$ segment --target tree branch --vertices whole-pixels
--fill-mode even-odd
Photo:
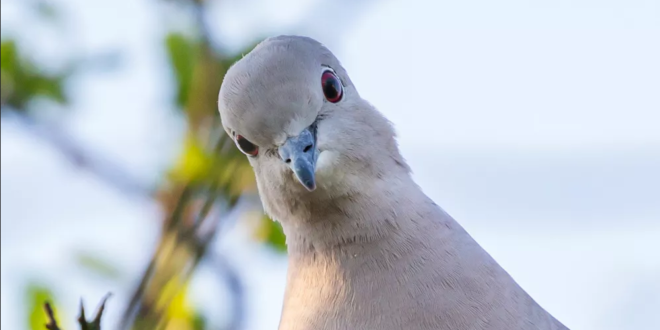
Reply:
[[[92,153],[80,146],[80,144],[63,131],[52,125],[48,125],[40,122],[27,115],[19,114],[12,110],[2,108],[2,116],[10,119],[55,149],[63,156],[74,165],[82,168],[93,174],[99,179],[110,186],[115,188],[124,193],[135,196],[152,198],[154,192],[143,184],[120,165],[108,159]]]

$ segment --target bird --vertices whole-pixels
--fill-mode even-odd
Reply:
[[[361,96],[338,58],[322,43],[310,37],[295,35],[279,35],[265,39],[230,67],[223,78],[218,97],[218,106],[222,127],[248,159],[255,175],[258,191],[264,211],[270,218],[280,223],[286,237],[288,270],[278,330],[399,330],[562,330],[567,328],[534,300],[470,235],[457,221],[427,196],[412,178],[411,169],[400,152],[393,123]]]

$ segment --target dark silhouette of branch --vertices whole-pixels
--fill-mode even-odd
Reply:
[[[48,320],[48,323],[44,326],[49,330],[61,330],[58,325],[52,308],[49,302],[45,302],[44,304],[44,308],[46,312]]]
[[[101,330],[101,320],[105,307],[106,302],[111,295],[112,294],[108,293],[102,299],[99,306],[96,314],[91,322],[86,321],[85,312],[82,299],[80,305],[80,315],[78,319],[78,322],[80,326],[80,330]],[[48,323],[44,326],[49,330],[62,330],[57,323],[53,310],[49,302],[44,302],[44,308],[48,319]]]
[[[84,308],[82,300],[80,304],[80,315],[78,319],[79,324],[82,330],[101,330],[101,318],[104,311],[106,302],[111,295],[110,292],[103,297],[97,310],[96,315],[90,323],[86,320]]]

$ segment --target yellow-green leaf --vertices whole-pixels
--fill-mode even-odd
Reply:
[[[97,274],[109,279],[114,280],[121,278],[121,273],[119,269],[106,260],[96,255],[86,252],[78,252],[75,256],[78,264],[84,268],[92,271]]]
[[[175,33],[170,33],[166,38],[165,43],[169,59],[173,69],[177,85],[177,104],[182,108],[187,102],[194,68],[196,63],[199,50],[196,42],[181,34]]]
[[[167,310],[167,325],[165,330],[194,330],[197,316],[192,304],[189,299],[189,292],[187,284],[181,287],[173,283],[174,287],[170,287],[168,282],[168,287],[172,288],[173,290],[175,286],[178,291],[173,298],[170,303]]]
[[[283,231],[280,223],[272,220],[267,216],[263,215],[260,219],[255,231],[255,235],[257,239],[263,242],[268,246],[272,248],[276,251],[282,253],[287,251],[286,241],[286,237]]]
[[[212,163],[212,159],[206,152],[197,138],[189,134],[186,138],[183,152],[170,174],[173,180],[184,182],[193,181],[197,181],[206,177],[209,172]]]

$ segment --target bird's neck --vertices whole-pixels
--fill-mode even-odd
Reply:
[[[315,329],[324,324],[329,329],[454,329],[485,329],[483,321],[492,322],[492,329],[529,329],[532,317],[537,329],[567,329],[539,306],[490,255],[477,244],[464,229],[430,199],[409,179],[398,182],[386,182],[375,187],[366,187],[367,194],[360,194],[310,207],[300,218],[293,217],[283,222],[289,249],[289,263],[282,318],[280,329]]]
[[[428,321],[438,317],[440,301],[451,301],[455,296],[458,305],[480,301],[478,306],[492,304],[483,295],[493,292],[494,300],[501,293],[499,281],[493,278],[500,277],[508,281],[499,268],[454,220],[437,206],[414,184],[403,182],[399,185],[389,183],[365,196],[357,196],[337,203],[338,212],[312,218],[305,222],[283,223],[289,248],[287,285],[282,320],[285,329],[309,329],[318,327],[296,327],[294,322],[310,314],[309,319],[336,319],[336,315],[343,315],[347,321],[330,329],[364,328],[368,329],[381,328],[378,322],[360,324],[362,319],[355,310],[378,310],[383,319],[398,322],[406,315],[400,313],[411,306],[424,306]],[[404,321],[414,326],[398,326],[393,328],[428,329],[414,325],[415,321]],[[463,291],[479,293],[479,297],[463,298]],[[472,272],[484,276],[475,281]]]
[[[373,186],[367,187],[365,192],[318,202],[310,202],[305,211],[282,222],[291,258],[319,255],[337,256],[358,254],[366,248],[375,248],[379,246],[395,244],[402,239],[410,241],[417,240],[421,241],[435,239],[428,234],[440,235],[448,228],[454,226],[455,222],[427,197],[408,175],[395,179],[375,182]],[[431,231],[429,227],[434,227]]]

